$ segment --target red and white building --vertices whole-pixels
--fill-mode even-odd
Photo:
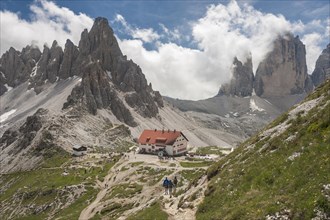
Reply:
[[[182,132],[174,130],[175,131],[165,130],[158,130],[144,130],[138,140],[140,153],[144,153],[157,154],[160,152],[166,152],[170,156],[175,156],[182,155],[186,154],[187,150],[188,139],[184,135]]]

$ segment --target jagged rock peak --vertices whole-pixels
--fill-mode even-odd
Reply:
[[[6,84],[11,87],[15,87],[28,80],[30,75],[31,71],[35,65],[35,63],[40,59],[41,53],[39,49],[35,47],[28,46],[23,48],[21,52],[17,51],[12,47],[6,52],[2,56],[0,59],[0,73],[1,77],[0,84],[0,95],[7,91]]]
[[[55,39],[52,44],[52,48],[54,48],[58,46],[58,43]]]
[[[95,17],[94,24],[95,25],[101,26],[102,25],[109,26],[108,20],[106,18],[102,17],[97,17],[96,19]]]
[[[64,104],[63,109],[66,109],[73,106],[80,106],[95,115],[97,113],[97,109],[109,108],[117,118],[119,120],[131,126],[136,126],[136,123],[133,118],[130,112],[119,97],[114,87],[109,83],[108,76],[102,68],[98,62],[94,62],[85,68],[82,79],[82,83],[74,88],[71,94],[68,98],[66,103]]]
[[[74,45],[72,41],[68,39],[66,42],[63,55],[63,61],[60,67],[59,74],[58,73],[59,78],[64,79],[65,79],[74,75],[80,75],[78,74],[80,73],[73,69],[73,65],[79,54],[79,52],[77,46]]]
[[[324,50],[323,50],[321,54],[318,58],[316,62],[314,71],[313,72],[311,77],[314,85],[317,86],[324,82],[326,79],[330,78],[330,42]]]
[[[252,58],[253,57],[249,56],[244,64],[240,61],[239,61],[237,57],[234,58],[232,68],[232,77],[230,82],[223,85],[221,87],[219,91],[218,95],[231,95],[238,96],[242,97],[251,96],[253,91],[253,87],[254,77],[252,63]]]
[[[258,96],[279,96],[304,93],[310,90],[309,76],[307,75],[306,54],[305,45],[300,41],[299,36],[294,37],[291,33],[277,38],[274,43],[274,48],[259,65],[256,72],[255,81],[255,91]]]

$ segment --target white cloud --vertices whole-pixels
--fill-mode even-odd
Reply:
[[[129,24],[128,24],[123,16],[119,14],[117,14],[115,18],[115,21],[120,23],[124,26],[125,30],[126,33],[130,35],[135,39],[140,39],[144,42],[149,43],[153,42],[159,39],[160,38],[159,34],[152,29],[153,28],[142,29],[133,27]]]
[[[314,71],[316,61],[319,56],[324,48],[324,44],[325,45],[329,43],[330,35],[330,18],[329,18],[325,20],[318,20],[320,19],[310,21],[309,23],[305,24],[304,25],[303,31],[301,31],[302,35],[302,41],[306,46],[306,61],[309,75],[310,74]]]
[[[119,42],[123,52],[141,66],[148,80],[152,82],[154,88],[160,90],[162,94],[177,98],[198,100],[216,95],[221,84],[227,82],[231,76],[231,68],[233,59],[236,55],[243,63],[251,52],[255,71],[258,64],[272,48],[273,41],[280,35],[285,33],[298,25],[294,25],[289,22],[281,15],[265,14],[246,4],[240,7],[235,1],[231,1],[228,5],[212,5],[208,8],[205,16],[196,21],[191,23],[192,35],[192,39],[198,46],[198,50],[182,47],[172,43],[158,43],[158,50],[147,51],[144,47],[142,41],[132,40],[123,40]],[[164,26],[162,28],[165,33],[169,33],[169,30]]]
[[[306,46],[306,60],[307,64],[308,72],[310,75],[312,73],[315,67],[315,64],[317,59],[321,53],[322,52],[322,48],[319,46],[322,40],[322,36],[318,33],[313,32],[315,33],[306,34],[302,39],[302,40]]]
[[[71,39],[77,45],[79,41],[81,32],[86,28],[90,28],[93,23],[93,19],[82,13],[76,14],[68,8],[58,6],[54,3],[43,0],[33,2],[30,8],[32,12],[31,21],[25,20],[19,17],[19,13],[16,13],[8,11],[0,11],[1,21],[0,25],[1,25],[0,33],[1,39],[0,38],[1,48],[0,53],[2,54],[11,47],[20,50],[27,45],[32,44],[37,45],[41,50],[45,43],[51,45],[53,40],[57,40],[59,44],[63,47],[67,39]]]
[[[179,30],[176,28],[172,31],[168,29],[165,25],[160,23],[159,25],[164,33],[163,33],[162,37],[172,41],[176,41],[181,39],[181,35]]]
[[[157,51],[149,51],[144,48],[142,40],[119,40],[120,46],[124,54],[129,54],[129,58],[131,58],[142,67],[142,69],[146,76],[149,82],[152,82],[153,88],[161,91],[163,95],[169,95],[173,97],[176,97],[192,99],[197,99],[201,97],[209,97],[219,85],[216,81],[209,80],[205,76],[210,74],[221,65],[207,67],[208,61],[204,54],[200,51],[182,47],[172,43],[160,44]]]

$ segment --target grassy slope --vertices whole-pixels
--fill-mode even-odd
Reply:
[[[275,213],[286,209],[290,210],[290,217],[294,219],[309,219],[315,215],[314,208],[330,215],[330,200],[325,198],[323,186],[330,183],[330,80],[323,85],[305,99],[311,100],[324,95],[325,97],[317,107],[312,109],[306,116],[301,111],[295,119],[287,120],[289,114],[284,114],[272,123],[268,128],[273,127],[285,121],[291,124],[283,134],[273,138],[267,137],[261,137],[261,133],[245,142],[235,151],[209,168],[208,175],[210,180],[204,201],[198,208],[197,219],[264,219],[266,215]],[[292,160],[288,158],[296,153],[301,155]],[[283,141],[296,134],[291,141]]]
[[[140,211],[137,213],[129,217],[128,220],[135,220],[139,219],[148,220],[167,220],[168,218],[168,214],[162,210],[159,203],[157,202],[155,202],[149,207]]]
[[[85,192],[80,197],[76,198],[74,202],[66,208],[55,214],[56,217],[60,219],[77,219],[82,209],[88,205],[87,201],[95,197],[97,193],[97,190],[93,188],[96,178],[101,179],[107,174],[109,169],[114,165],[114,162],[109,163],[105,162],[103,164],[103,169],[98,167],[93,169],[87,169],[86,173],[84,168],[73,169],[69,168],[71,161],[71,155],[54,155],[53,157],[46,159],[40,168],[31,171],[17,172],[1,176],[0,188],[4,187],[8,182],[11,185],[0,193],[0,205],[9,206],[13,208],[17,205],[17,201],[15,201],[15,197],[19,196],[20,205],[24,206],[37,205],[44,205],[52,203],[56,197],[59,198],[59,191],[65,187],[80,184],[85,185]],[[37,214],[29,212],[13,217],[14,219],[18,217],[26,219],[45,219],[47,215],[51,212],[53,208],[50,208]],[[10,209],[1,214],[4,219],[8,219],[12,209]],[[65,194],[60,196],[64,203],[68,195],[69,194]],[[68,171],[70,175],[66,176],[61,175],[64,171]]]

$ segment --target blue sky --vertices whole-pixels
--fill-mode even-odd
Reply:
[[[232,58],[236,56],[243,61],[248,54],[252,54],[254,69],[271,48],[272,42],[277,36],[289,31],[299,36],[306,46],[309,75],[313,70],[316,59],[329,42],[329,22],[330,6],[327,0],[290,1],[286,0],[266,1],[251,0],[245,1],[194,1],[190,0],[174,1],[105,1],[89,0],[53,1],[42,0],[32,1],[12,1],[1,1],[1,54],[12,46],[20,50],[27,44],[33,43],[40,47],[45,43],[49,45],[55,38],[62,46],[67,38],[78,44],[81,31],[85,28],[89,29],[95,17],[107,17],[118,39],[120,47],[126,55],[140,65],[148,80],[153,83],[153,87],[163,94],[184,99],[201,99],[215,95],[220,85],[230,79]]]
[[[188,22],[201,18],[205,13],[209,5],[214,4],[228,4],[228,0],[217,1],[207,0],[147,0],[143,1],[133,0],[128,1],[112,0],[105,1],[99,0],[63,0],[59,1],[53,1],[59,6],[67,7],[76,13],[82,12],[93,18],[101,16],[108,18],[111,22],[117,14],[123,15],[128,23],[144,28],[152,28],[158,31],[160,22],[170,29],[180,27],[183,31]],[[319,19],[323,20],[329,17],[330,11],[330,5],[328,0],[242,0],[244,1],[237,0],[239,4],[249,3],[256,9],[265,13],[280,14],[284,15],[286,19],[293,22],[299,20],[306,24],[312,20]],[[10,0],[8,1],[1,1],[1,10],[7,10],[19,13],[21,18],[29,20],[31,17],[30,5],[35,1],[25,0]],[[121,35],[120,30],[116,34]],[[115,24],[113,24],[115,29]]]

